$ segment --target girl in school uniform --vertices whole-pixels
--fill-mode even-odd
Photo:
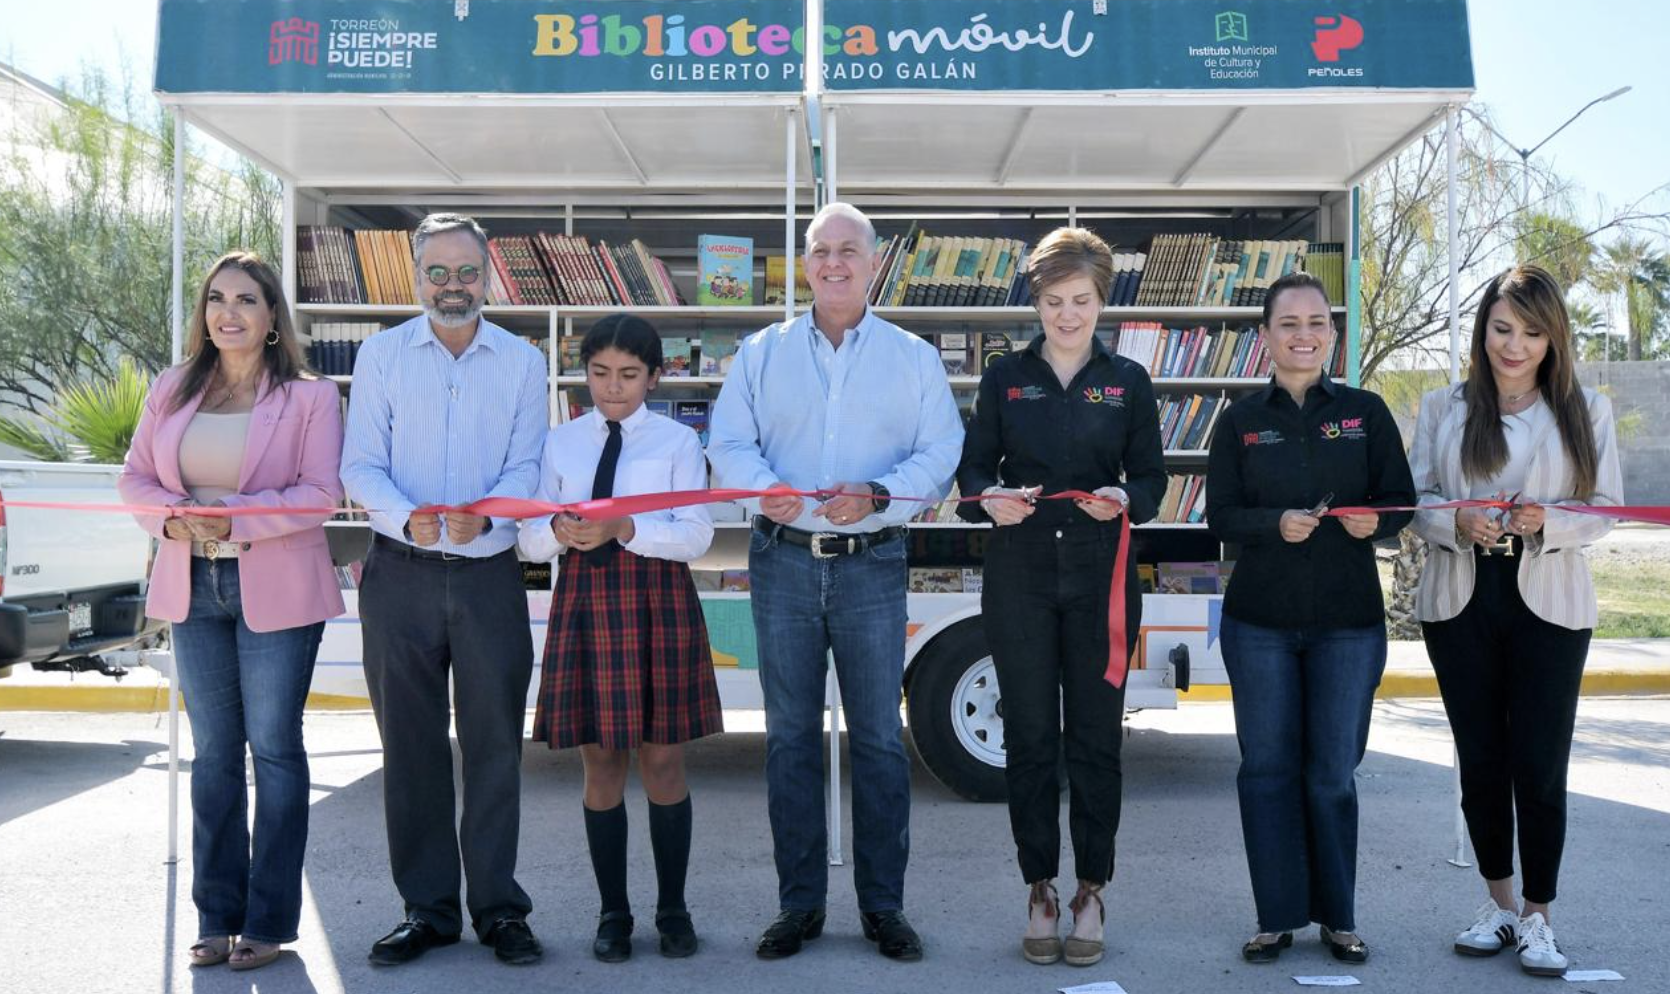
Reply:
[[[632,750],[638,750],[640,777],[648,797],[649,828],[658,881],[656,924],[661,955],[678,958],[694,954],[698,943],[683,895],[693,823],[681,744],[723,730],[707,631],[688,564],[707,551],[714,531],[707,510],[700,505],[598,521],[562,514],[522,521],[518,545],[528,558],[546,562],[559,556],[533,736],[555,748],[579,747],[584,765],[584,823],[602,904],[593,954],[606,963],[630,958],[633,917],[625,886],[628,822],[623,795]],[[580,355],[595,410],[549,431],[543,453],[539,499],[566,504],[605,497],[706,488],[708,468],[695,430],[645,408],[645,396],[657,383],[663,363],[660,336],[650,322],[617,313],[599,320],[583,339]]]

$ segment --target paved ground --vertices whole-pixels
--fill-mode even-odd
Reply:
[[[849,866],[832,870],[831,928],[801,956],[775,964],[756,961],[750,944],[774,907],[757,712],[731,712],[732,732],[692,750],[697,860],[689,892],[705,946],[690,962],[666,962],[653,954],[653,932],[631,964],[610,967],[592,961],[587,952],[595,899],[581,831],[575,755],[528,750],[521,875],[537,906],[532,922],[549,948],[544,963],[521,971],[499,966],[473,942],[441,950],[408,967],[373,972],[364,951],[399,915],[386,871],[375,729],[368,713],[321,713],[307,717],[315,787],[302,939],[277,965],[251,974],[187,970],[182,956],[194,933],[189,860],[165,868],[166,719],[150,714],[0,714],[0,825],[6,856],[0,867],[0,987],[7,991],[260,992],[650,991],[739,992],[1049,991],[1072,984],[1114,979],[1132,994],[1293,991],[1292,974],[1354,973],[1368,989],[1479,994],[1565,987],[1523,977],[1510,957],[1463,961],[1447,948],[1482,893],[1474,871],[1448,866],[1453,849],[1449,736],[1436,701],[1382,702],[1362,777],[1360,927],[1376,949],[1372,963],[1348,972],[1322,954],[1311,935],[1273,967],[1244,966],[1235,954],[1253,923],[1233,791],[1236,755],[1228,706],[1208,703],[1135,717],[1128,744],[1125,821],[1109,912],[1110,956],[1096,969],[1032,968],[1017,956],[1023,902],[1002,807],[961,802],[924,775],[917,777],[907,904],[929,945],[926,962],[906,966],[882,961],[858,935]],[[1660,946],[1670,920],[1661,892],[1670,875],[1670,698],[1585,699],[1572,775],[1571,832],[1557,923],[1577,966],[1617,968],[1629,981],[1599,987],[1602,992],[1670,990],[1670,962]],[[634,894],[645,907],[654,897],[640,794],[632,801]]]

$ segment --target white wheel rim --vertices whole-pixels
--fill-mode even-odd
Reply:
[[[1000,769],[1005,766],[1003,722],[998,709],[1000,695],[994,664],[988,656],[977,661],[964,672],[956,684],[951,700],[951,724],[958,742],[962,749],[983,764]]]

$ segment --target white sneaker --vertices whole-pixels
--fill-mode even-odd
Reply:
[[[1541,913],[1535,913],[1520,920],[1518,927],[1518,952],[1522,969],[1528,974],[1559,977],[1565,975],[1568,965],[1568,959],[1558,948],[1552,928]]]
[[[1520,921],[1516,912],[1499,907],[1493,900],[1488,900],[1477,910],[1475,923],[1456,936],[1454,948],[1457,953],[1470,956],[1492,956],[1517,942]]]

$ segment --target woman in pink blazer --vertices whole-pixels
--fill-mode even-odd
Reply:
[[[117,487],[128,503],[186,507],[182,516],[135,515],[142,527],[161,540],[150,581],[147,614],[170,621],[179,684],[184,693],[195,746],[191,777],[193,821],[193,897],[199,913],[199,940],[190,948],[191,965],[251,969],[273,962],[281,944],[297,939],[308,812],[309,771],[302,735],[302,714],[325,621],[344,612],[322,525],[343,494],[337,472],[343,436],[337,386],[307,371],[276,273],[256,255],[236,251],[217,260],[200,288],[183,363],[159,375],[148,398]],[[307,512],[226,518],[190,513],[191,506],[306,508]],[[253,755],[257,789],[253,837],[248,829],[245,744]]]

